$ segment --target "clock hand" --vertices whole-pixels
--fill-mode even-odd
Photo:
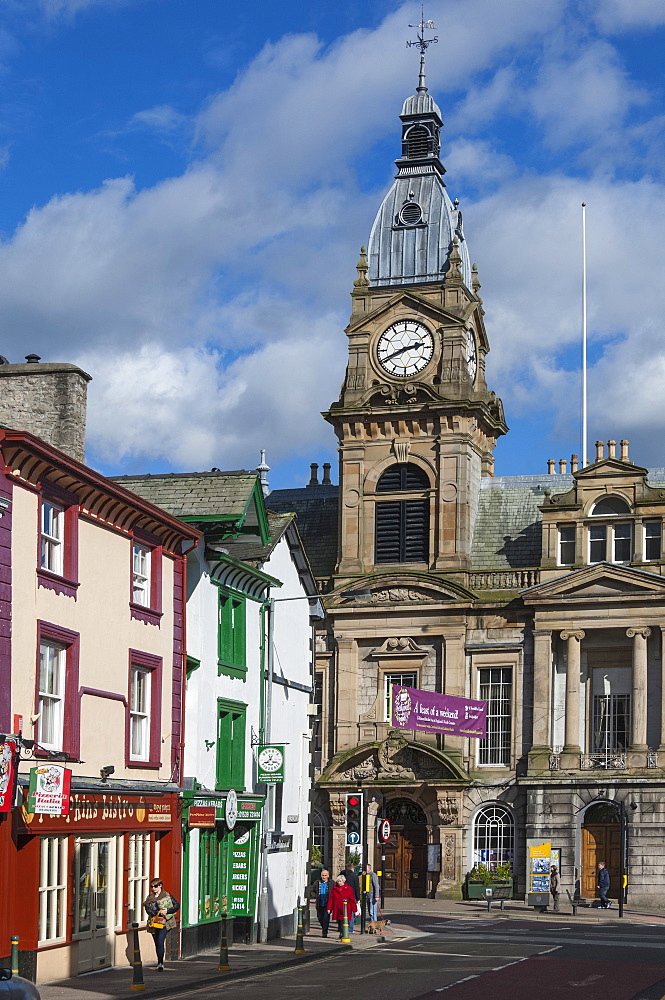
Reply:
[[[403,353],[412,349],[418,348],[422,348],[424,345],[420,342],[416,342],[416,343],[403,347],[394,352],[383,359],[384,362],[390,360],[395,357]]]

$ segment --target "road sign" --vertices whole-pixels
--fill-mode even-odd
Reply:
[[[377,822],[377,838],[380,843],[385,843],[389,841],[391,833],[391,825],[389,819],[379,819]]]

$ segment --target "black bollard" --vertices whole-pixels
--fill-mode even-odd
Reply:
[[[18,949],[19,937],[15,935],[11,937],[11,969],[12,975],[19,975],[19,953]]]
[[[226,920],[227,922],[227,917],[225,913],[221,916],[221,930],[220,953],[218,968],[218,971],[230,971],[228,952],[227,929]]]
[[[133,961],[133,978],[131,988],[132,991],[141,991],[145,990],[139,940],[139,923],[132,923],[133,945],[134,956]]]
[[[297,908],[298,914],[296,945],[294,950],[294,954],[299,955],[305,954],[303,932],[303,908],[299,900],[299,904]]]

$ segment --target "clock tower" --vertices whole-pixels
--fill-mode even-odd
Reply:
[[[480,477],[493,475],[493,451],[498,437],[507,431],[501,401],[486,387],[485,358],[489,350],[477,269],[471,265],[458,202],[450,200],[444,180],[445,170],[440,158],[441,112],[426,89],[423,57],[417,92],[405,101],[401,113],[402,148],[394,182],[377,212],[367,248],[362,247],[352,292],[352,311],[347,333],[349,358],[339,398],[324,415],[336,430],[340,455],[340,547],[335,586],[346,585],[370,573],[400,571],[455,574],[463,586],[470,564],[470,551]]]

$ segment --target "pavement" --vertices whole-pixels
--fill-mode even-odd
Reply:
[[[219,957],[218,950],[175,962],[167,962],[165,971],[158,974],[152,955],[152,943],[141,936],[142,950],[152,958],[144,966],[145,998],[167,996],[185,989],[248,979],[296,966],[323,961],[351,949],[356,950],[371,949],[384,943],[408,942],[427,932],[418,928],[418,917],[443,917],[467,922],[488,917],[487,904],[483,902],[403,898],[386,900],[383,914],[391,920],[384,936],[352,934],[352,945],[342,945],[335,937],[323,939],[312,907],[310,932],[305,936],[305,955],[295,955],[295,937],[276,939],[265,944],[233,944],[229,950],[230,972],[217,972]],[[611,909],[579,908],[574,918],[570,904],[562,905],[560,912],[536,912],[517,899],[505,902],[503,911],[497,902],[491,908],[492,919],[504,919],[508,927],[511,921],[549,923],[565,919],[580,925],[665,925],[665,911],[654,912],[624,907],[624,916],[620,920],[616,903]],[[116,1000],[138,995],[132,988],[133,969],[124,967],[107,969],[39,986],[41,1000]]]

